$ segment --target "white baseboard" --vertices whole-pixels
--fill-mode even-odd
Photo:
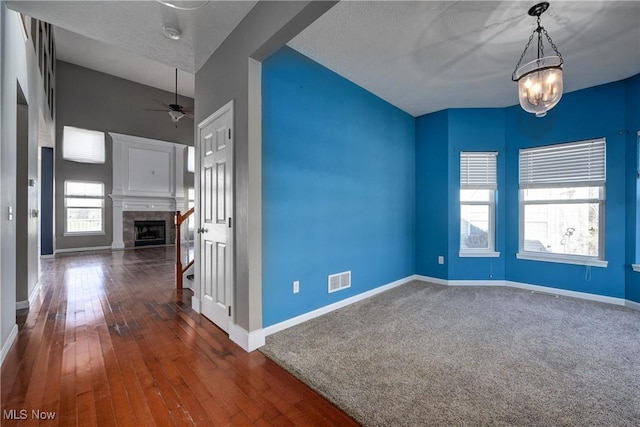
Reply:
[[[263,328],[255,331],[249,332],[245,330],[241,327],[231,322],[229,329],[229,339],[237,344],[246,351],[249,352],[253,351],[265,345],[265,333]]]
[[[28,300],[29,307],[32,307],[35,303],[36,300],[40,294],[41,289],[41,285],[39,281],[38,281],[33,288]]]
[[[362,293],[345,299],[309,312],[270,326],[263,329],[265,337],[275,333],[320,316],[371,297],[378,294],[409,282],[413,280],[418,280],[416,275],[412,275],[407,277]]]
[[[55,254],[62,253],[85,252],[88,251],[111,250],[111,246],[98,246],[96,247],[88,247],[74,248],[70,248],[56,249],[54,252]]]
[[[522,289],[534,291],[542,293],[565,296],[581,299],[602,302],[617,305],[625,306],[625,300],[621,298],[612,297],[589,293],[567,290],[556,288],[509,281],[505,281],[505,286]]]
[[[6,357],[10,349],[17,339],[18,333],[18,327],[15,323],[7,339],[3,344],[0,353],[0,367],[4,362]]]
[[[632,309],[639,310],[640,312],[640,303],[633,301],[629,300],[625,300],[625,306]]]
[[[35,301],[39,295],[41,286],[40,287],[40,282],[37,282],[32,290],[31,294],[29,295],[28,300],[18,301],[16,303],[16,310],[27,309],[33,306],[35,302]]]
[[[40,255],[40,259],[51,259],[55,258],[55,255],[53,254],[43,254],[45,255]]]
[[[438,278],[420,275],[414,274],[416,275],[411,276],[413,280],[418,280],[441,285],[449,285],[449,281],[445,279]]]
[[[191,307],[196,313],[200,314],[201,312],[201,305],[200,300],[198,297],[194,296],[192,296],[191,301]]]
[[[547,294],[567,296],[580,299],[589,300],[624,306],[630,301],[620,298],[606,296],[557,288],[530,284],[505,280],[448,280],[424,276],[416,275],[417,279],[432,283],[450,286],[501,286],[528,290]]]

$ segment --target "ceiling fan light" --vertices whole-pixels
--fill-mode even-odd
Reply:
[[[163,32],[166,37],[173,40],[179,40],[181,37],[181,30],[178,28],[170,25],[167,25],[163,26]]]
[[[172,122],[178,122],[184,115],[185,114],[180,111],[168,111],[169,115],[171,116]]]
[[[210,0],[155,0],[164,5],[174,9],[188,11],[195,10],[199,9],[208,4]]]

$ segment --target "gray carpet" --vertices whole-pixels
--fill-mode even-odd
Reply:
[[[500,287],[449,287],[421,282],[412,282],[387,292],[270,336],[261,351],[316,390],[365,426],[488,425],[556,426],[640,426],[640,312],[612,305]]]

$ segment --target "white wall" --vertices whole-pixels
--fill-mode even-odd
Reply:
[[[54,123],[49,114],[35,52],[31,40],[25,40],[20,25],[19,15],[7,8],[5,2],[0,2],[0,132],[1,137],[0,154],[1,169],[0,179],[0,340],[3,360],[17,332],[16,323],[16,239],[26,243],[26,259],[21,261],[21,268],[27,268],[27,296],[36,289],[38,277],[38,236],[39,220],[26,217],[17,218],[15,214],[17,198],[17,152],[16,145],[17,129],[16,125],[17,115],[16,97],[18,81],[29,105],[29,128],[27,170],[26,178],[38,179],[37,157],[38,153],[39,115],[40,108],[45,112],[45,132],[54,136]],[[19,191],[27,192],[27,211],[38,208],[38,186],[28,187],[27,183],[20,182]],[[27,221],[25,235],[16,235],[17,220]],[[8,210],[10,206],[14,211],[14,218],[9,221]]]

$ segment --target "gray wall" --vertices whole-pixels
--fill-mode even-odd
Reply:
[[[93,236],[64,236],[64,181],[68,179],[81,180],[102,181],[105,185],[105,193],[110,195],[112,188],[112,141],[107,133],[106,137],[106,163],[102,165],[84,164],[62,160],[62,134],[64,126],[69,126],[105,132],[113,132],[179,143],[192,146],[194,142],[194,121],[185,117],[180,120],[176,129],[167,113],[143,111],[147,108],[161,108],[152,99],[158,99],[169,104],[173,100],[174,94],[58,60],[57,67],[57,85],[58,93],[56,107],[57,111],[55,165],[55,217],[56,249],[65,249],[110,246],[112,242],[112,211],[111,198],[105,197],[105,235]],[[179,96],[178,101],[182,106],[193,106],[193,99]],[[185,187],[193,186],[193,173],[185,173]],[[166,76],[170,80],[174,76]]]
[[[234,236],[235,252],[234,322],[248,332],[262,328],[261,283],[249,280],[251,237],[248,232],[251,213],[249,171],[249,57],[261,61],[280,48],[335,4],[335,2],[281,1],[257,2],[256,5],[196,74],[195,90],[196,94],[196,123],[200,122],[231,100],[234,101],[234,122],[235,136],[234,140],[235,182],[234,204],[235,232]]]
[[[5,2],[0,2],[0,202],[0,341],[3,355],[8,351],[12,334],[16,332],[17,259],[16,254],[17,242],[26,243],[29,262],[19,268],[27,268],[27,295],[31,294],[37,284],[38,276],[37,254],[38,240],[38,219],[20,217],[26,224],[26,230],[21,228],[21,234],[17,234],[18,219],[16,212],[18,198],[24,204],[26,199],[26,212],[37,208],[38,192],[37,186],[28,188],[23,179],[37,179],[38,134],[42,133],[53,136],[54,123],[49,111],[36,55],[31,40],[24,40],[16,13],[7,9]],[[26,174],[21,170],[19,183],[17,170],[18,108],[16,99],[19,84],[28,103],[28,134],[26,152],[27,160],[21,164],[21,168],[26,168]],[[15,209],[13,219],[9,220],[8,207]],[[43,123],[38,120],[42,110]],[[20,295],[25,296],[24,289],[20,289]]]
[[[29,107],[24,99],[20,100],[22,93],[18,87],[17,123],[16,136],[17,154],[16,159],[17,163],[16,198],[15,214],[16,226],[16,257],[16,301],[24,301],[28,300],[29,294],[29,239],[25,238],[29,233],[28,227],[29,209],[28,191],[29,169]]]

